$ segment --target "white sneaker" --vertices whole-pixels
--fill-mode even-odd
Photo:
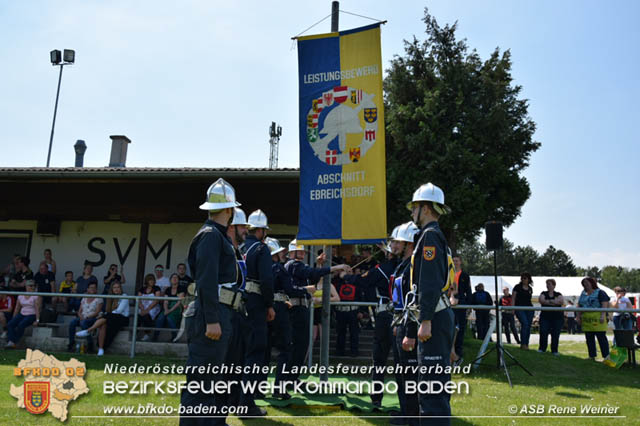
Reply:
[[[76,336],[79,337],[87,337],[89,336],[89,332],[86,330],[83,330],[76,332]]]
[[[0,336],[0,338],[4,339],[5,338],[7,337],[7,333],[5,330]]]
[[[97,355],[98,356],[103,356],[104,354],[104,349],[100,348],[99,349]]]
[[[15,348],[16,344],[10,341],[6,344],[5,348]]]
[[[146,342],[150,340],[150,336],[147,334],[145,334],[142,339],[142,341]]]

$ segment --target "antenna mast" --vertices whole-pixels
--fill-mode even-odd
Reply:
[[[269,169],[277,169],[278,161],[278,154],[279,140],[282,133],[282,127],[277,125],[274,121],[269,128],[269,132],[270,138],[269,142],[270,146]]]

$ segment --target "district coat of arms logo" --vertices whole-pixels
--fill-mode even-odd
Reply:
[[[436,247],[434,246],[424,246],[423,249],[423,255],[425,260],[430,261],[434,259],[436,255]]]
[[[355,163],[361,161],[371,147],[375,144],[378,131],[378,122],[377,107],[373,100],[375,95],[367,93],[360,89],[347,86],[336,86],[331,90],[321,93],[319,97],[312,100],[306,115],[306,132],[307,140],[319,161],[331,166],[338,166]],[[347,138],[349,134],[361,134],[360,145],[347,147]]]
[[[24,404],[27,411],[33,414],[41,414],[47,411],[50,401],[50,382],[42,382],[24,381]]]

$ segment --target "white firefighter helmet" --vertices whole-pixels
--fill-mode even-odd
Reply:
[[[230,225],[244,225],[248,226],[250,225],[247,221],[246,215],[244,211],[237,207],[235,209],[234,207],[234,212],[233,219]]]
[[[389,238],[391,240],[397,239],[396,238],[398,234],[399,229],[401,225],[397,225],[393,230]]]
[[[210,186],[207,191],[207,199],[199,208],[203,210],[219,210],[227,208],[240,206],[241,204],[236,201],[235,191],[233,187],[222,178],[220,178]]]
[[[389,253],[392,253],[390,242],[396,239],[400,226],[396,226],[392,231],[388,242],[381,247],[382,249],[383,250]]]
[[[394,239],[396,241],[400,241],[412,243],[414,242],[414,236],[421,230],[416,226],[414,222],[410,221],[399,226],[398,231]]]
[[[262,210],[258,209],[251,213],[248,219],[248,223],[251,229],[262,228],[266,229],[270,229],[268,226],[268,220],[266,214]]]
[[[293,239],[288,245],[288,251],[290,252],[300,250],[300,251],[304,251],[305,250],[305,246],[297,243],[297,239]]]
[[[285,248],[281,246],[278,240],[274,238],[268,237],[267,237],[265,241],[270,250],[270,255],[274,255],[285,250]]]
[[[444,192],[437,186],[431,183],[421,185],[414,193],[412,200],[406,204],[407,209],[412,210],[415,202],[428,201],[435,203],[433,205],[437,213],[441,214],[446,214],[451,213],[451,209],[445,205],[445,201]]]

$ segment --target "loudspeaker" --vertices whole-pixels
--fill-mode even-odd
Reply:
[[[490,221],[485,224],[486,243],[486,247],[488,251],[499,250],[503,248],[503,227],[502,222],[494,221]]]
[[[60,232],[60,228],[61,224],[59,219],[44,219],[42,220],[38,220],[37,225],[37,233],[40,234],[58,236]]]

